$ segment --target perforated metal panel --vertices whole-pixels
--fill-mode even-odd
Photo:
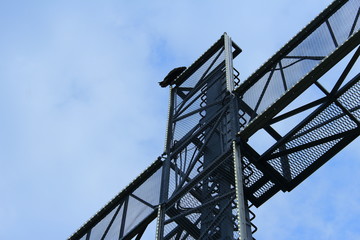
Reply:
[[[329,159],[326,155],[329,154],[333,155],[336,152],[342,150],[337,145],[350,141],[355,138],[360,134],[359,123],[359,115],[360,99],[359,95],[360,85],[360,75],[358,75],[345,86],[341,89],[333,100],[324,104],[311,114],[307,119],[297,126],[287,135],[260,157],[260,161],[265,161],[283,177],[283,181],[289,183],[290,189],[298,184],[297,178],[303,179]],[[286,156],[288,168],[284,169],[281,162],[284,156]],[[291,176],[287,179],[285,176]]]
[[[351,41],[359,38],[359,33],[360,23],[359,14],[360,4],[358,0],[351,0],[347,1],[336,1],[284,47],[235,90],[240,96],[240,104],[244,106],[239,111],[247,125],[254,124],[248,128],[242,134],[247,137],[255,132],[262,124],[260,115],[272,117],[303,91],[321,75],[312,77],[314,73],[315,68],[323,64],[320,68],[317,68],[317,72],[323,74],[339,60],[331,59],[338,55],[345,55],[357,45]],[[352,45],[352,47],[344,49],[348,45]],[[338,54],[334,54],[337,50]]]
[[[146,224],[143,226],[140,225],[144,222],[148,222],[155,218],[157,209],[159,202],[160,191],[162,171],[162,162],[157,160],[137,178],[133,182],[111,201],[72,236],[68,239],[86,239],[95,240],[102,239],[106,240],[121,239],[127,236],[136,235],[136,233],[131,233],[138,228],[146,228]]]

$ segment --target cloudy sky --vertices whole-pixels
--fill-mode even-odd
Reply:
[[[244,79],[328,5],[331,0],[273,1],[198,0],[194,1],[136,0],[132,1],[118,0],[97,1],[93,0],[35,1],[1,0],[0,6],[0,240],[38,239],[66,239],[162,153],[165,131],[169,90],[160,88],[157,84],[172,68],[183,65],[188,66],[226,31],[243,50],[235,65]],[[257,210],[257,239],[360,239],[360,221],[356,218],[360,215],[359,170],[360,143],[358,139],[291,193],[279,194]]]

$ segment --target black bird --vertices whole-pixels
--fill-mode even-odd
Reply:
[[[170,85],[174,84],[175,80],[175,79],[187,68],[183,66],[183,67],[174,68],[174,69],[170,71],[164,79],[163,81],[159,82],[160,86],[162,87],[166,87]]]

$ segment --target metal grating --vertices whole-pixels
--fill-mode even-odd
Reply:
[[[360,4],[358,0],[351,0],[347,1],[336,1],[296,36],[285,46],[235,90],[240,97],[241,104],[247,106],[241,110],[242,116],[248,125],[254,123],[251,128],[245,129],[243,134],[246,138],[259,128],[259,123],[255,123],[254,120],[260,121],[259,116],[271,114],[273,116],[278,112],[317,79],[316,77],[310,77],[314,69],[318,66],[325,63],[329,56],[335,56],[334,52],[338,50],[343,54],[352,50],[352,49],[345,50],[344,47],[340,50],[341,45],[348,45],[352,44],[353,48],[358,44],[350,43],[349,39],[359,38],[358,34],[360,26],[359,19]],[[328,69],[339,60],[333,60],[327,63]],[[325,67],[317,70],[323,74],[326,72]],[[291,97],[285,97],[286,93],[290,96],[289,92],[291,92]],[[277,103],[276,107],[271,108],[269,107]],[[300,85],[303,89],[300,92]],[[296,85],[296,94],[294,89]]]
[[[175,142],[179,141],[187,134],[192,131],[193,128],[198,127],[202,124],[201,120],[204,118],[207,111],[205,109],[209,110],[212,106],[207,106],[207,98],[206,100],[207,93],[217,87],[216,83],[225,78],[225,73],[223,69],[224,65],[224,57],[223,48],[216,53],[220,56],[218,58],[213,57],[206,61],[204,66],[202,66],[189,77],[181,86],[181,88],[174,89],[176,97],[173,117],[173,141]],[[218,101],[222,101],[222,96],[215,96]],[[199,81],[197,84],[193,84],[195,79]],[[206,108],[203,110],[199,109],[201,108]]]
[[[142,223],[150,221],[155,218],[156,209],[159,203],[160,189],[162,173],[162,162],[158,159],[126,188],[120,193],[73,235],[68,240],[79,239],[87,239],[91,240],[106,239],[110,240],[122,238],[133,234],[134,229],[141,227],[146,227],[146,225],[141,226]]]
[[[337,147],[338,144],[345,144],[345,145],[360,134],[359,121],[359,116],[358,116],[360,105],[359,91],[360,87],[360,73],[340,90],[336,98],[330,102],[326,102],[316,110],[304,121],[297,126],[282,139],[260,157],[260,161],[265,161],[283,177],[283,182],[288,182],[291,189],[301,181],[297,178],[303,179],[314,171],[338,151],[343,147]],[[284,159],[286,159],[287,167],[284,167]]]
[[[227,153],[226,156],[218,160],[222,163],[201,172],[205,175],[188,183],[190,185],[184,193],[179,193],[171,198],[166,206],[166,216],[164,224],[164,239],[219,239],[219,231],[223,224],[230,224],[230,228],[233,233],[233,239],[237,239],[238,234],[236,223],[231,219],[236,219],[236,210],[234,182],[233,156]],[[225,218],[231,220],[228,222],[224,221]],[[230,215],[230,217],[225,217]]]

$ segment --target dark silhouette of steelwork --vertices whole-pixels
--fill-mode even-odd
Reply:
[[[359,57],[360,29],[360,2],[356,0],[338,0],[334,2],[245,81],[239,82],[239,73],[233,66],[233,60],[242,50],[225,34],[193,64],[169,82],[170,98],[166,144],[164,152],[154,163],[74,234],[68,239],[140,239],[151,221],[157,220],[156,239],[254,239],[252,235],[257,229],[251,222],[255,216],[250,207],[259,207],[279,191],[291,191],[360,134],[360,74],[349,75]],[[321,81],[326,73],[346,57],[350,59],[333,84],[325,87]],[[259,151],[255,145],[249,142],[259,134],[272,139],[273,144],[268,145],[265,150]],[[311,98],[303,97],[306,93],[315,89],[322,93]]]

